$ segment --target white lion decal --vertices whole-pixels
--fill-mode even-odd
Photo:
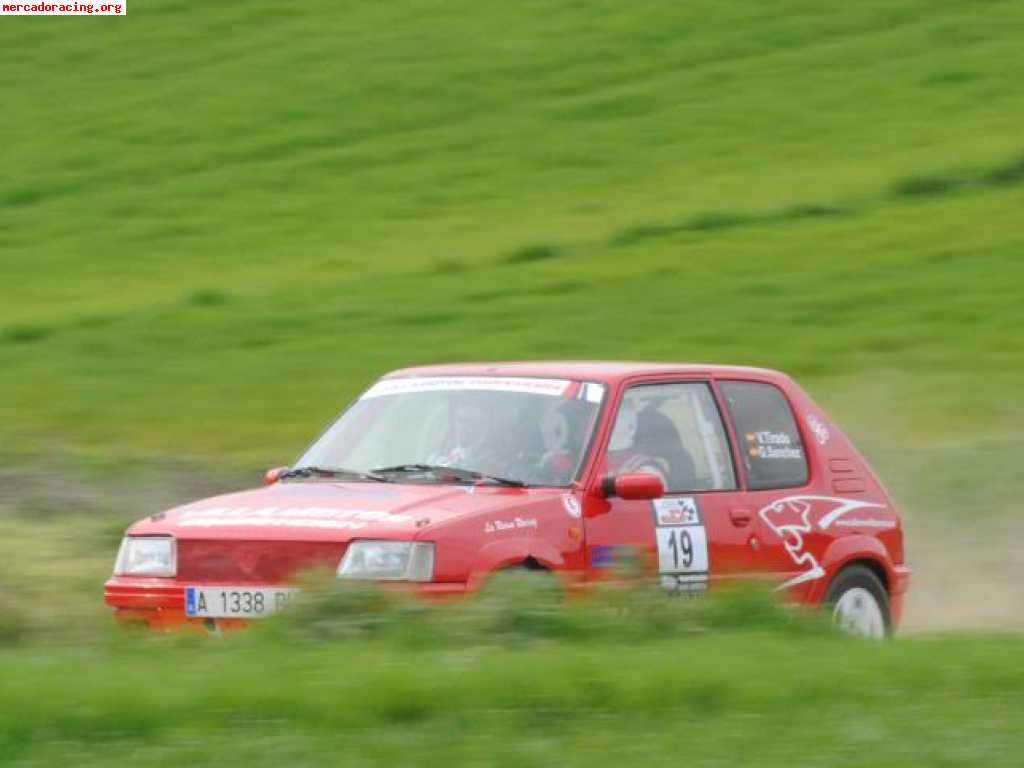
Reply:
[[[805,568],[802,572],[779,586],[780,590],[805,582],[821,578],[825,575],[825,571],[813,554],[804,549],[804,536],[815,530],[810,517],[816,506],[821,511],[827,510],[817,521],[817,529],[826,530],[839,518],[851,511],[868,508],[884,508],[884,505],[859,500],[813,495],[799,495],[779,499],[761,509],[758,514],[768,527],[783,540],[784,547],[795,564]]]

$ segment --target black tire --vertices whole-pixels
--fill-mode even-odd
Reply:
[[[889,637],[892,633],[892,625],[889,599],[886,589],[874,571],[864,565],[852,565],[840,570],[829,586],[823,600],[823,606],[827,607],[837,625],[844,632],[869,637]],[[837,613],[837,607],[846,595],[846,601],[856,602],[858,597],[865,599],[863,593],[858,594],[855,590],[864,590],[873,598],[880,613],[883,626],[881,635],[867,634],[855,630],[848,624],[844,625],[841,618]]]

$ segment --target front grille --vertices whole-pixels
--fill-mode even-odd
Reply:
[[[179,540],[177,546],[178,561],[177,574],[180,580],[201,582],[260,583],[280,583],[288,580],[298,572],[316,568],[336,569],[347,545],[336,542],[311,542],[195,540]]]

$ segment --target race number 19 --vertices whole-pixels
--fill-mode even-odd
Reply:
[[[681,566],[684,569],[691,567],[693,560],[693,550],[692,539],[686,528],[678,528],[678,537],[676,529],[672,531],[669,538],[668,544],[671,549],[673,564],[673,570],[679,570]]]
[[[705,529],[699,525],[690,526],[669,526],[656,528],[658,550],[659,568],[661,574],[705,573],[708,569],[707,545]]]

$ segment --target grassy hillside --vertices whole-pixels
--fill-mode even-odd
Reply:
[[[0,435],[13,452],[40,446],[125,458],[139,453],[236,463],[285,461],[362,385],[390,366],[458,358],[567,357],[698,359],[760,363],[790,369],[843,416],[876,409],[880,389],[893,435],[926,444],[970,434],[1011,432],[1021,424],[1024,156],[1020,3],[867,2],[841,8],[794,0],[763,8],[752,2],[490,4],[407,0],[399,4],[310,2],[287,8],[260,1],[206,6],[151,0],[124,19],[9,19],[0,30],[5,62],[4,174],[0,180]]]

